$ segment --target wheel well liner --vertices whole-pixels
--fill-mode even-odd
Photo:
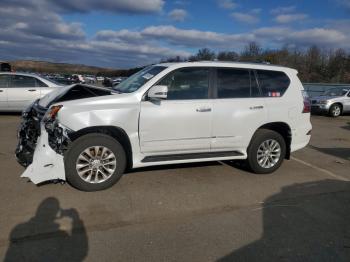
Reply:
[[[333,102],[335,103],[331,104],[329,108],[330,108],[334,105],[338,105],[342,108],[340,109],[343,110],[343,104],[340,102]]]
[[[73,132],[69,134],[69,138],[73,141],[78,138],[84,135],[92,133],[99,133],[106,134],[112,137],[118,141],[123,147],[125,151],[127,159],[127,166],[128,168],[132,168],[133,162],[132,153],[132,149],[131,145],[130,140],[126,132],[121,128],[113,126],[95,126],[93,127],[89,127],[81,129],[75,132]]]
[[[260,129],[267,129],[272,130],[280,134],[284,139],[286,143],[286,159],[290,159],[291,148],[291,144],[292,136],[291,129],[289,125],[283,122],[270,122],[272,123],[268,123],[261,126],[256,130],[256,132]]]

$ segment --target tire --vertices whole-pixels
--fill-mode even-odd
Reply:
[[[342,111],[342,106],[339,104],[334,104],[330,107],[329,111],[329,115],[332,117],[337,117],[341,115]]]
[[[274,131],[266,129],[259,129],[255,134],[252,139],[251,143],[248,148],[247,153],[248,153],[247,164],[251,171],[257,174],[268,174],[273,172],[278,169],[281,165],[285,157],[286,153],[286,144],[284,138],[278,133]],[[264,162],[268,153],[266,150],[270,150],[275,147],[275,148],[266,161],[264,166]],[[277,152],[279,148],[279,157]],[[267,146],[265,151],[264,146]],[[261,161],[259,164],[259,160]],[[270,163],[271,165],[267,164]],[[271,146],[271,148],[268,147]]]
[[[80,137],[71,143],[64,157],[66,177],[68,183],[79,190],[86,191],[97,191],[106,189],[112,186],[120,179],[124,172],[126,167],[126,157],[125,150],[119,142],[106,134],[92,133]]]

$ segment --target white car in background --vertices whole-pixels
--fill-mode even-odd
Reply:
[[[57,88],[60,88],[60,84],[54,82],[44,78],[37,75],[22,73],[4,72],[0,72],[0,111],[5,112],[3,111],[18,112],[22,111],[27,107],[36,100],[39,99]]]

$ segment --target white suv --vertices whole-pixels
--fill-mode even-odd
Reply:
[[[79,97],[79,92],[73,93],[70,98],[68,87],[59,93],[53,93],[35,104],[40,109],[51,106],[41,122],[41,130],[38,134],[34,154],[27,164],[30,164],[21,177],[28,177],[35,183],[56,179],[66,181],[80,190],[93,191],[107,188],[117,182],[127,168],[135,168],[147,166],[206,161],[245,159],[254,173],[269,173],[275,171],[285,158],[289,158],[291,152],[305,147],[309,143],[311,130],[310,115],[310,104],[303,96],[304,91],[296,70],[284,67],[260,64],[212,62],[186,62],[153,65],[142,70],[121,83],[114,92],[98,90],[90,91],[96,95]],[[35,105],[28,109],[26,115],[33,109]]]

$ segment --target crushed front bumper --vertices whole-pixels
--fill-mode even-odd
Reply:
[[[63,156],[55,152],[50,146],[48,140],[48,134],[45,129],[43,125],[41,127],[41,134],[38,139],[36,147],[33,156],[33,160],[32,162],[23,173],[20,177],[25,177],[30,179],[34,184],[38,184],[46,181],[57,180],[66,180],[65,175],[64,163]]]
[[[68,136],[71,130],[61,125],[56,121],[42,121],[46,112],[46,108],[42,108],[35,102],[22,113],[22,120],[18,132],[18,144],[15,152],[18,163],[27,168],[21,176],[29,178],[33,183],[37,184],[45,181],[56,180],[65,180],[64,162],[63,158],[64,152],[67,148],[68,144],[70,140]]]
[[[38,100],[30,106],[22,113],[22,121],[19,127],[17,135],[18,142],[16,148],[15,153],[18,163],[25,167],[26,167],[32,163],[33,159],[34,150],[35,150],[38,138],[40,135],[40,123],[46,111],[46,108],[43,108],[38,105]]]

